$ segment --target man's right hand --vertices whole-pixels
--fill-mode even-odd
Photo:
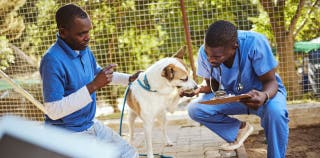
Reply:
[[[112,80],[114,69],[116,66],[116,64],[110,64],[99,72],[96,76],[93,81],[88,84],[87,85],[88,90],[90,94],[99,89],[109,84]]]

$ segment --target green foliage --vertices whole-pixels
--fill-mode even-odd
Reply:
[[[10,63],[14,63],[14,60],[13,51],[9,46],[8,44],[9,42],[6,38],[5,36],[0,36],[0,62],[1,60],[0,65],[0,70],[4,70],[8,67]]]
[[[320,19],[318,17],[319,13],[320,15],[319,3],[314,9],[313,7],[313,12],[310,13],[312,14],[307,14],[311,7],[310,7],[312,3],[317,0],[306,1],[304,7],[302,7],[301,15],[298,20],[294,32],[296,32],[298,28],[302,24],[304,20],[307,20],[305,25],[304,25],[303,29],[300,30],[295,37],[295,41],[307,41],[320,36],[320,31],[319,27],[320,23]],[[272,31],[269,17],[267,13],[263,9],[263,8],[260,3],[256,0],[252,0],[252,3],[254,3],[258,4],[258,7],[260,14],[258,17],[251,17],[248,19],[254,23],[252,30],[255,31],[262,33],[267,36],[273,46],[275,46],[276,42]],[[285,21],[286,29],[288,30],[289,25],[291,24],[291,20],[295,14],[298,6],[299,2],[298,0],[287,0],[285,6],[284,13],[285,16],[283,20]],[[280,9],[279,11],[276,12],[280,12]]]
[[[315,38],[320,36],[320,30],[319,25],[320,27],[320,21],[319,17],[320,13],[320,5],[318,1],[318,5],[313,8],[311,8],[311,6],[316,0],[305,1],[305,5],[303,8],[302,6],[301,15],[297,22],[296,29],[302,24],[305,19],[306,23],[303,28],[297,35],[295,38],[296,41],[307,41]],[[291,21],[290,21],[293,17],[294,16],[299,3],[299,1],[297,0],[288,0],[286,4],[285,11],[285,20],[287,28],[290,25]],[[308,12],[310,9],[314,10],[309,15]]]
[[[298,21],[297,26],[299,27],[302,23],[305,18],[307,21],[303,28],[298,33],[296,37],[296,41],[308,41],[318,37],[320,37],[320,17],[319,19],[320,11],[320,5],[318,1],[318,5],[313,8],[313,10],[311,14],[307,14],[306,11],[310,7],[304,7],[303,10],[303,14],[299,20]],[[313,3],[314,0],[311,1],[313,2],[309,2],[309,3]]]
[[[198,48],[203,42],[203,38],[206,30],[211,23],[218,20],[227,20],[233,22],[239,29],[244,30],[250,30],[252,26],[253,22],[249,20],[249,17],[257,17],[259,14],[257,7],[257,4],[249,2],[251,0],[226,0],[228,1],[220,0],[205,0],[201,1],[188,1],[186,6],[190,26],[191,28],[191,35],[193,42],[195,48]]]
[[[34,19],[36,20],[29,23],[27,23],[26,31],[26,35],[24,43],[22,44],[22,48],[28,55],[35,56],[39,59],[40,57],[56,39],[55,36],[57,31],[55,21],[54,23],[55,16],[55,12],[57,9],[57,5],[55,5],[56,1],[52,0],[41,1],[41,0],[37,2],[36,1],[35,6],[38,10],[33,10],[38,14],[34,14],[35,18]]]
[[[167,38],[165,33],[160,25],[151,20],[155,17],[150,9],[145,7],[153,8],[153,5],[147,6],[139,6],[137,1],[127,1],[123,2],[116,2],[112,3],[104,2],[91,2],[91,8],[95,8],[88,11],[91,17],[93,25],[92,36],[93,43],[92,50],[97,54],[101,55],[101,57],[97,57],[100,63],[104,63],[113,62],[118,63],[120,71],[124,71],[131,72],[137,69],[143,69],[155,61],[149,56],[158,52],[158,47],[162,45]],[[126,61],[121,60],[125,56],[130,56],[134,57],[134,60]],[[127,66],[129,65],[133,65],[133,67]],[[142,15],[140,16],[133,16],[135,15]]]
[[[254,31],[259,32],[263,34],[268,38],[271,43],[272,46],[276,45],[275,44],[275,39],[273,35],[273,34],[269,17],[267,12],[264,10],[262,6],[258,1],[252,0],[252,3],[257,4],[257,8],[258,8],[260,14],[256,17],[249,17],[248,20],[249,20],[253,23],[252,28],[251,30]]]
[[[4,0],[0,1],[0,68],[1,70],[5,70],[12,63],[14,63],[15,58],[13,54],[13,50],[10,47],[9,43],[16,39],[20,37],[25,27],[22,17],[18,15],[17,11],[25,2],[25,0]]]

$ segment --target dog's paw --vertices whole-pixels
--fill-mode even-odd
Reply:
[[[166,144],[166,147],[172,147],[174,145],[172,144]]]
[[[192,89],[187,89],[189,90],[180,90],[179,92],[179,96],[182,97],[186,96],[187,97],[192,97],[196,95],[196,91]]]
[[[165,146],[168,147],[172,147],[174,144],[170,141],[168,141]]]
[[[184,90],[183,92],[190,95],[190,94],[194,93],[194,90],[192,89],[187,89],[189,90]]]

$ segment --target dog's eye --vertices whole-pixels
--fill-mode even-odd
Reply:
[[[179,79],[185,82],[188,81],[188,77],[184,78],[186,79]]]

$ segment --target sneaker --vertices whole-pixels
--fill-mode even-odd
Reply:
[[[247,121],[245,124],[245,127],[239,130],[238,135],[235,141],[235,142],[223,144],[222,146],[219,147],[223,150],[234,150],[240,147],[243,143],[248,137],[248,136],[252,134],[253,130],[254,130],[252,125],[250,125]]]

